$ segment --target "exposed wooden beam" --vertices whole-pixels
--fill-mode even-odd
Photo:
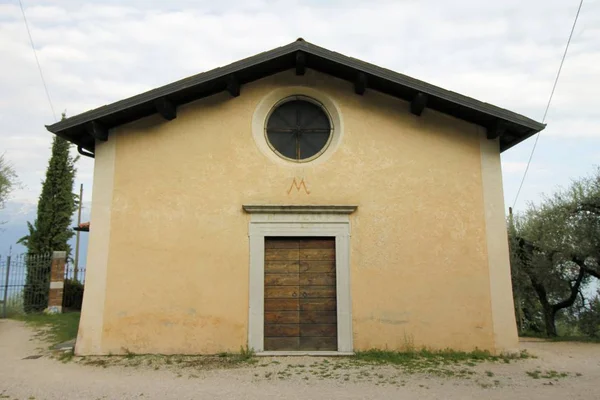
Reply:
[[[229,92],[232,97],[238,97],[240,94],[240,86],[239,82],[234,75],[230,75],[227,80],[226,90]]]
[[[94,120],[86,124],[86,129],[88,133],[89,134],[95,139],[102,141],[107,141],[108,139],[108,129],[106,129],[103,125],[98,122]]]
[[[176,106],[169,100],[165,97],[161,97],[154,101],[154,105],[158,113],[166,120],[170,121],[176,118],[177,114]]]
[[[503,120],[497,120],[492,126],[487,129],[487,139],[493,140],[503,135],[506,131],[507,125],[506,127],[506,122]]]
[[[296,65],[295,63],[296,69],[296,75],[304,75],[306,70],[306,54],[300,51],[296,53]]]
[[[414,98],[411,103],[410,109],[412,114],[419,116],[420,116],[425,108],[427,103],[428,97],[426,94],[419,92]]]
[[[358,72],[355,83],[355,93],[361,95],[365,93],[367,86],[367,79],[366,75],[362,72]]]

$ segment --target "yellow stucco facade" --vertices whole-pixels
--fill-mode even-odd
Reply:
[[[249,215],[243,211],[242,204],[357,205],[357,210],[349,216],[351,326],[354,351],[374,348],[401,349],[408,345],[438,349],[509,351],[518,347],[512,300],[498,142],[486,138],[485,128],[427,109],[420,118],[409,112],[409,103],[371,90],[360,96],[355,94],[351,83],[309,70],[303,77],[287,71],[242,86],[241,96],[233,98],[225,92],[178,107],[177,118],[169,122],[156,115],[113,129],[107,142],[97,142],[86,288],[76,350],[77,354],[140,353],[186,354],[236,351],[247,344],[249,316]],[[255,131],[264,101],[283,89],[298,87],[317,93],[335,109],[336,141],[322,158],[310,163],[297,164],[268,156]],[[294,179],[305,182],[305,188],[293,185]]]

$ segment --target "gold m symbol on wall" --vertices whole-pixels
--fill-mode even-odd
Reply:
[[[293,181],[288,191],[287,190],[288,195],[289,195],[294,187],[299,193],[303,187],[306,194],[310,194],[310,192],[307,187],[305,183],[304,178],[301,178],[299,182],[298,182],[296,178],[294,177]]]

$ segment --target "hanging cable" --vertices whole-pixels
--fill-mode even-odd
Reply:
[[[18,0],[26,28],[28,34],[31,47],[32,48],[37,65],[46,95],[48,101],[55,121],[57,121],[56,115],[50,96],[44,76],[42,70],[37,54],[32,37],[29,26],[26,16],[24,8],[21,0]]]
[[[542,121],[543,124],[546,119],[547,115],[562,69],[568,50],[571,41],[578,19],[583,2],[583,0],[581,0],[578,8],[568,40],[560,64],[552,89],[548,102],[546,106]],[[522,178],[516,195],[513,203],[512,208],[514,209],[522,188],[528,172],[530,165],[540,137],[540,133],[537,133],[535,141],[527,163],[527,165]]]

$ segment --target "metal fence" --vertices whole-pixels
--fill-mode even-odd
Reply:
[[[2,317],[25,313],[41,311],[47,307],[48,301],[48,294],[50,279],[50,271],[52,260],[52,253],[35,255],[29,254],[11,255],[4,257],[0,256],[0,283],[2,304]]]
[[[50,274],[52,262],[52,253],[38,255],[26,254],[0,256],[0,317],[4,318],[25,313],[42,312],[48,305],[48,299],[50,283]],[[81,309],[85,276],[85,268],[76,269],[68,263],[65,267],[65,277],[63,293],[63,311],[77,311]]]

